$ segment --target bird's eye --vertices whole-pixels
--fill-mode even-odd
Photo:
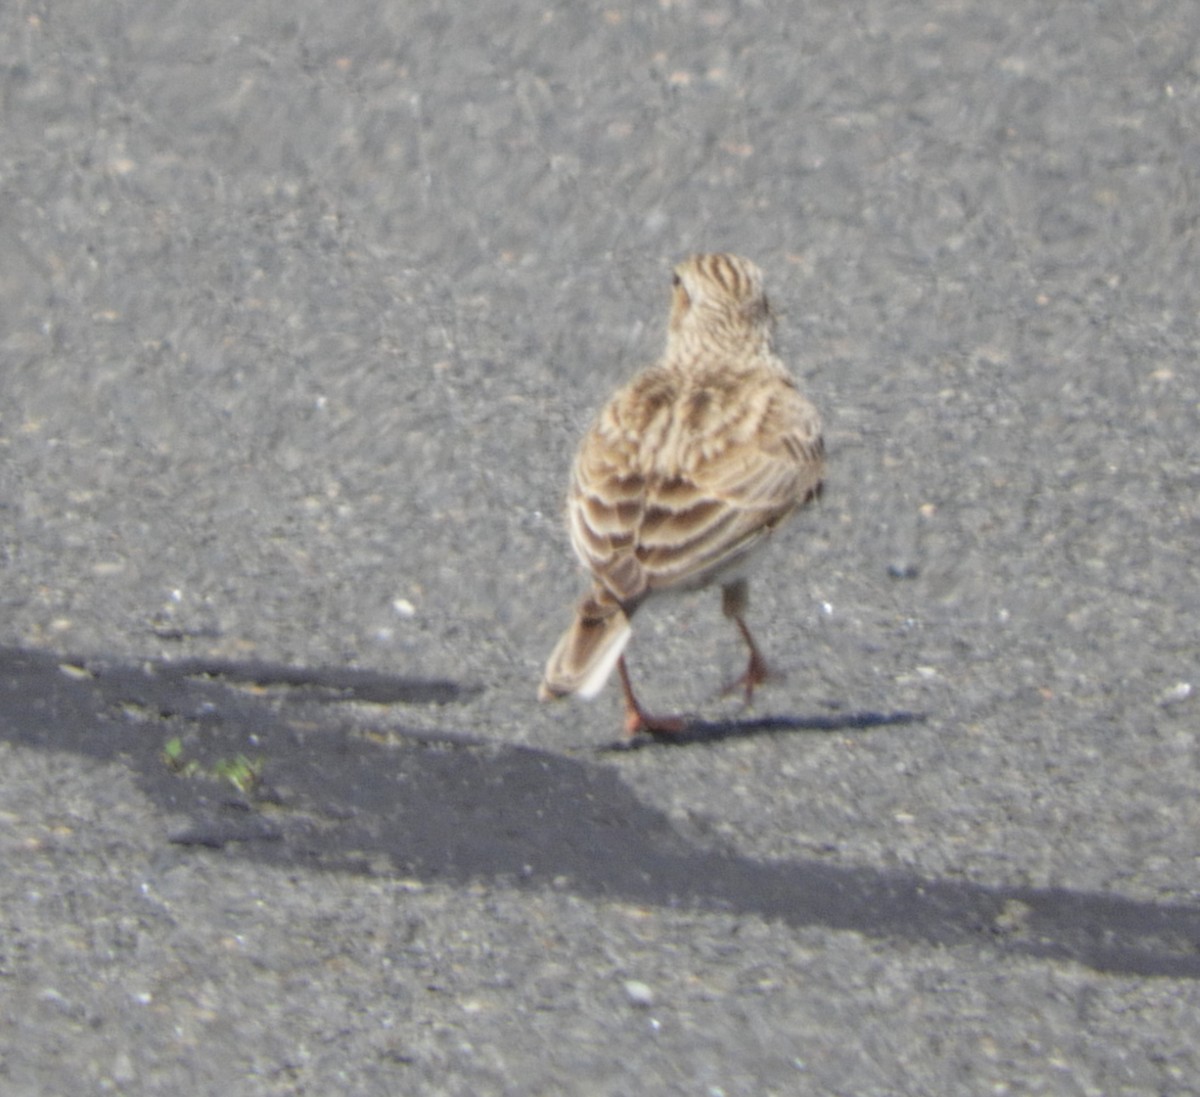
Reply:
[[[672,280],[672,285],[675,287],[679,287],[682,285],[682,281],[678,273],[673,273]]]

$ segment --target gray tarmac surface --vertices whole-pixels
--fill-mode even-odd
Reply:
[[[1172,2],[542,5],[237,3],[90,4],[0,6],[0,1093],[23,1094],[1189,1094],[1200,1093],[1200,566],[1200,256],[1200,5]],[[576,437],[607,392],[658,352],[673,260],[717,247],[747,254],[764,266],[788,358],[829,422],[826,498],[778,538],[750,610],[758,636],[785,676],[747,711],[713,695],[742,656],[711,592],[639,621],[630,658],[648,703],[698,713],[686,743],[613,751],[620,711],[612,689],[591,705],[536,705],[538,672],[581,587],[559,517]]]

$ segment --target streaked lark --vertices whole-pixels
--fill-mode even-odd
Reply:
[[[768,669],[744,619],[748,601],[747,564],[775,528],[820,491],[825,458],[817,410],[803,397],[773,347],[774,324],[758,266],[746,259],[724,253],[689,257],[675,268],[666,347],[660,362],[621,388],[602,410],[584,438],[574,462],[567,502],[570,541],[594,584],[549,658],[538,696],[543,700],[575,694],[589,699],[598,693],[616,666],[623,690],[627,734],[679,732],[686,726],[683,718],[648,715],[632,689],[624,653],[635,611],[650,597],[720,583],[724,612],[736,625],[750,653],[746,672],[736,683],[749,701]]]

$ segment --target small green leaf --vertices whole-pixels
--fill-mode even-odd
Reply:
[[[164,744],[162,754],[165,764],[170,768],[178,771],[182,766],[183,743],[179,737],[173,737]]]
[[[212,772],[215,777],[227,780],[244,793],[252,791],[259,783],[263,762],[261,757],[252,760],[243,754],[238,754],[234,759],[222,759],[214,764]]]

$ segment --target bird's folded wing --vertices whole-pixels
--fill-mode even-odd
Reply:
[[[818,489],[824,465],[819,421],[813,408],[789,384],[779,383],[748,420],[743,416],[737,438],[730,442],[695,432],[667,466],[650,467],[643,449],[605,429],[603,418],[586,438],[577,459],[569,504],[569,525],[573,543],[582,561],[622,604],[633,605],[650,590],[698,585],[752,549],[770,530]]]

